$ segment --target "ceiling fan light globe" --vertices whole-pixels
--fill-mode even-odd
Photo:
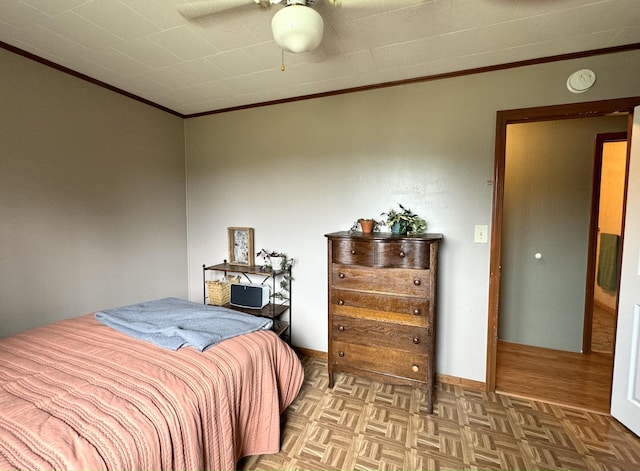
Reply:
[[[294,53],[298,53],[310,51],[318,47],[323,38],[323,20],[320,14],[312,8],[302,5],[294,4],[286,7],[280,10],[273,16],[272,23],[272,32],[275,41],[281,49]]]

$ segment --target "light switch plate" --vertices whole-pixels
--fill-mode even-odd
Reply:
[[[474,242],[477,243],[488,243],[488,225],[475,225],[474,236]]]

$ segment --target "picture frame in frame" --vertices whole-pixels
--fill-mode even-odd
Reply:
[[[228,227],[228,241],[229,263],[233,265],[252,266],[254,263],[254,229],[246,227]]]

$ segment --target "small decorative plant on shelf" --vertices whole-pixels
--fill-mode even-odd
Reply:
[[[264,260],[264,270],[282,273],[282,279],[279,284],[281,291],[273,294],[274,299],[287,300],[289,297],[290,283],[292,279],[291,272],[290,270],[294,262],[293,258],[288,257],[285,253],[274,251],[269,251],[265,249],[261,249],[256,255]]]
[[[358,232],[358,225],[360,225],[361,231],[363,233],[369,233],[380,230],[380,226],[385,224],[384,223],[371,218],[361,218],[356,220],[349,231],[354,232]]]
[[[381,213],[381,216],[386,217],[386,226],[390,228],[391,232],[395,234],[402,234],[415,235],[424,233],[427,229],[427,225],[424,219],[412,212],[409,208],[405,208],[402,204],[398,203],[400,210],[398,210],[391,208],[387,213]]]

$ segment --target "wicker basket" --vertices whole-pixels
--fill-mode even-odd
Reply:
[[[231,284],[239,282],[241,278],[238,276],[231,276],[224,280],[206,281],[208,304],[220,306],[230,302],[230,288]]]

